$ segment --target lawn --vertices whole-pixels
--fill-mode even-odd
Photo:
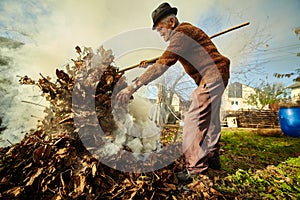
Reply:
[[[226,173],[229,174],[235,173],[237,169],[248,170],[258,170],[266,168],[269,165],[277,165],[281,163],[286,161],[288,158],[292,157],[296,158],[300,156],[300,138],[295,138],[284,136],[284,135],[272,137],[270,136],[263,136],[255,133],[250,130],[252,129],[223,129],[222,133],[221,144],[221,160],[223,164],[223,168]]]

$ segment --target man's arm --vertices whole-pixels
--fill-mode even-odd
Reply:
[[[136,83],[136,90],[142,86],[145,85],[161,76],[169,67],[168,65],[164,65],[157,63],[155,63],[149,67],[137,80]]]
[[[122,104],[127,104],[129,101],[132,94],[142,86],[154,80],[163,74],[169,67],[168,65],[164,65],[156,63],[155,63],[146,70],[137,80],[133,85],[129,85],[129,86],[118,93],[116,97],[118,101]]]

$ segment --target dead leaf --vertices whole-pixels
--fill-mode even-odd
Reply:
[[[86,176],[85,176],[82,174],[81,174],[75,178],[74,185],[74,191],[77,195],[81,195],[79,194],[83,193],[84,189],[86,185]]]
[[[176,190],[176,186],[174,184],[164,183],[163,184],[166,188],[170,188],[170,190]]]
[[[15,198],[16,197],[17,197],[24,191],[24,187],[18,186],[19,187],[15,187],[11,189],[6,191],[5,193],[9,194],[13,194]]]
[[[93,164],[92,169],[92,177],[96,177],[95,176],[97,172],[97,165],[95,164]]]
[[[28,186],[32,185],[36,178],[40,176],[43,170],[43,168],[38,168],[35,174],[30,177],[30,179],[26,184],[26,186]]]

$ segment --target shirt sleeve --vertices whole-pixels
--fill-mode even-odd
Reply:
[[[148,84],[150,82],[156,79],[162,75],[169,67],[168,65],[164,65],[157,63],[155,63],[147,69],[137,80],[138,81],[135,81],[140,83],[139,88],[142,85]]]
[[[165,51],[157,61],[156,63],[164,65],[172,66],[173,65],[177,62],[179,58],[179,54],[178,54],[182,47],[180,40],[180,35],[179,33],[175,33],[171,38],[170,40],[170,44],[169,45]]]

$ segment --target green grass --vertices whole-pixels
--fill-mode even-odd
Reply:
[[[269,165],[276,165],[284,161],[290,157],[296,157],[300,156],[300,138],[295,138],[284,136],[273,137],[263,136],[250,132],[246,129],[226,129],[222,131],[221,143],[221,162],[222,160],[224,170],[229,174],[234,173],[238,169],[242,169],[247,171],[249,169],[262,169]]]
[[[237,197],[241,199],[300,199],[300,174],[299,170],[300,164],[300,157],[296,158],[290,158],[278,165],[279,166],[270,165],[263,169],[254,171],[250,170],[246,171],[241,169],[239,169],[233,174],[223,178],[220,182],[214,186],[218,190],[224,195],[228,197],[233,198]]]
[[[277,137],[263,136],[253,133],[246,129],[227,129],[222,131],[221,148],[222,171],[220,180],[214,187],[228,198],[249,199],[300,199],[300,138],[293,138],[282,135]],[[214,176],[218,175],[217,172]]]

